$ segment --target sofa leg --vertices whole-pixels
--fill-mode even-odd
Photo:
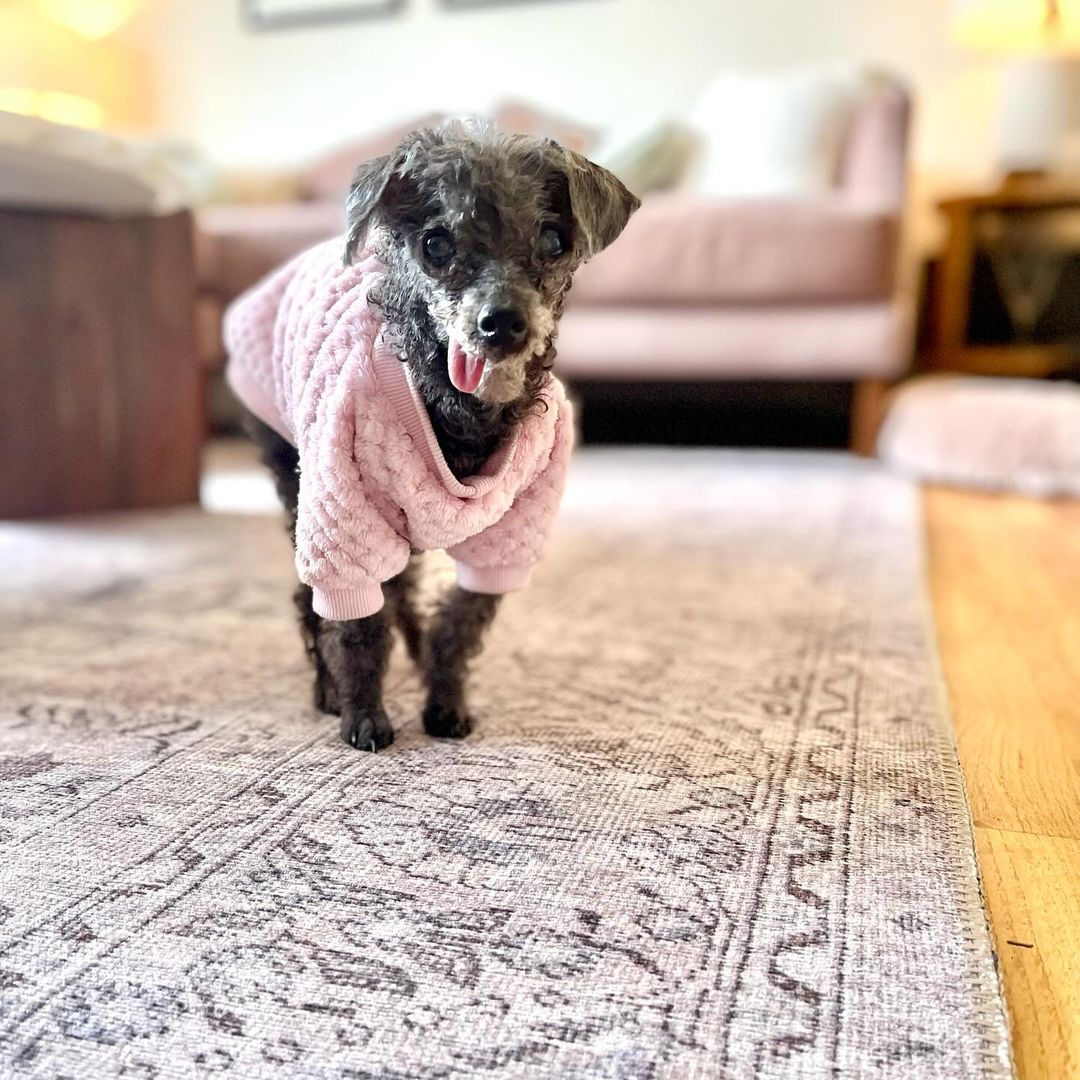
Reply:
[[[855,382],[852,404],[850,432],[850,449],[859,456],[871,457],[875,456],[877,435],[883,418],[885,395],[889,384],[883,379],[865,379]]]

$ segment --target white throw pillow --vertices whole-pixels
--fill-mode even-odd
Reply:
[[[806,69],[792,72],[763,74],[731,72],[718,76],[709,85],[692,116],[692,123],[701,138],[701,149],[689,184],[695,191],[718,197],[758,197],[815,195],[836,187],[844,145],[854,114],[867,85],[867,77],[854,70]]]
[[[660,120],[652,119],[628,127],[618,128],[607,134],[589,153],[590,159],[612,172],[636,195],[641,196],[651,192],[670,189],[679,185],[696,151],[697,138],[686,126],[667,119]]]

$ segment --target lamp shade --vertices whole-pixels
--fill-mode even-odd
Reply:
[[[1034,52],[1080,53],[1080,0],[955,0],[954,39],[965,47],[1015,53]]]

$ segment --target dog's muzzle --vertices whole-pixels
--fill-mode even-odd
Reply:
[[[448,354],[448,373],[453,386],[465,393],[475,394],[483,381],[488,367],[513,358],[522,348],[528,336],[528,324],[525,316],[517,307],[486,305],[477,314],[474,342],[462,343],[451,333]]]
[[[502,288],[476,290],[465,296],[457,312],[457,318],[447,326],[448,345],[447,360],[449,381],[460,392],[473,395],[490,405],[505,404],[518,398],[524,390],[529,362],[537,343],[531,339],[536,329],[535,304],[518,290]]]

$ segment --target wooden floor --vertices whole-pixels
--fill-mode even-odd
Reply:
[[[1022,1080],[1067,1080],[1080,1077],[1080,502],[1044,502],[931,489],[926,494],[931,580],[942,657],[975,824],[981,867],[1013,1023],[1017,1069]]]

